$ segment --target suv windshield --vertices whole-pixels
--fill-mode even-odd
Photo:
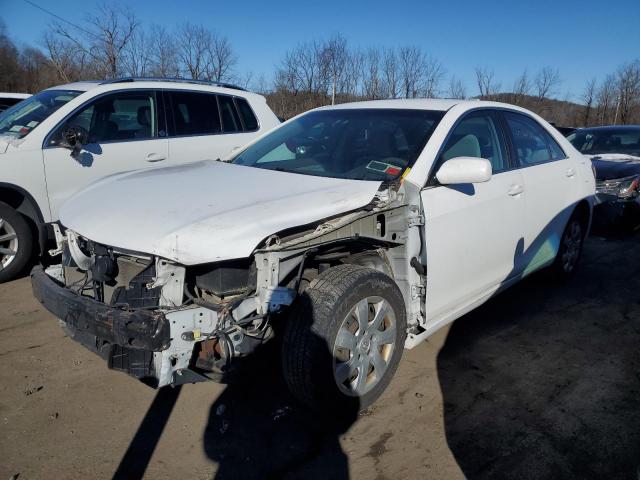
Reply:
[[[288,123],[250,146],[231,161],[236,164],[308,175],[361,180],[388,181],[397,178],[409,167],[413,165],[444,113],[435,111],[398,109],[334,109],[311,112]]]
[[[592,129],[578,130],[569,135],[567,138],[581,153],[589,155],[604,154],[623,154],[635,156],[640,156],[640,127],[638,128],[609,128],[600,130],[596,129]]]
[[[0,114],[0,135],[10,135],[18,138],[22,138],[29,134],[33,129],[54,112],[69,101],[82,93],[81,91],[61,90],[45,90],[21,102],[6,110]]]

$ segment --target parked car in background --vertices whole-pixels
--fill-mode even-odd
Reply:
[[[555,126],[555,127],[560,133],[566,137],[567,136],[575,131],[576,129],[575,127],[571,127]]]
[[[637,227],[640,223],[640,126],[609,126],[586,128],[580,129],[568,136],[568,140],[580,151],[591,158],[596,173],[596,197],[597,205],[594,214],[594,220],[601,226],[606,228],[611,227],[630,229]]]
[[[51,234],[41,225],[57,220],[59,208],[65,200],[81,188],[102,177],[123,171],[218,158],[243,145],[280,123],[268,106],[264,97],[231,85],[181,80],[125,78],[103,82],[80,82],[47,89],[0,114],[0,161],[2,168],[0,179],[0,282],[13,278],[25,265],[35,252],[41,251]]]
[[[0,113],[4,111],[25,99],[31,96],[31,94],[17,93],[10,93],[0,92]]]
[[[229,157],[229,162],[204,161],[184,166],[126,173],[106,178],[82,190],[63,206],[60,217],[66,235],[61,238],[62,264],[32,271],[34,295],[64,323],[71,337],[105,358],[110,366],[159,387],[226,377],[238,361],[273,336],[274,325],[286,319],[282,353],[284,374],[291,391],[306,404],[339,415],[349,403],[363,409],[375,401],[391,380],[405,347],[412,348],[440,328],[536,270],[550,266],[559,276],[574,273],[590,223],[594,182],[590,163],[558,131],[530,111],[506,104],[477,101],[415,99],[364,102],[317,109],[290,120]]]

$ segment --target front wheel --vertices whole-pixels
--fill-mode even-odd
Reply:
[[[586,237],[586,227],[585,223],[575,212],[569,220],[562,235],[557,255],[552,268],[555,274],[560,277],[566,277],[573,274],[581,256],[585,237]]]
[[[14,278],[24,269],[32,254],[33,244],[33,236],[30,228],[27,222],[23,216],[8,205],[4,203],[0,202],[0,283],[8,281]]]
[[[299,297],[292,309],[283,340],[283,366],[284,376],[290,390],[299,400],[314,410],[357,412],[371,405],[385,390],[396,370],[401,357],[406,336],[406,315],[402,294],[393,280],[379,271],[354,265],[340,265],[323,272]]]

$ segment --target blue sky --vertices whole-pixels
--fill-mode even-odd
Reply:
[[[595,76],[600,79],[623,63],[640,57],[640,0],[575,0],[535,1],[523,0],[501,1],[482,0],[434,1],[347,1],[262,1],[144,0],[133,1],[121,0],[120,4],[130,6],[144,24],[156,23],[171,26],[187,21],[201,23],[226,35],[230,40],[238,56],[240,71],[253,71],[256,76],[263,72],[268,80],[285,52],[301,41],[326,38],[338,31],[355,47],[418,45],[445,65],[447,72],[460,78],[467,87],[468,94],[476,94],[474,66],[491,67],[506,90],[525,67],[532,73],[546,65],[559,69],[562,83],[556,96],[563,97],[568,93],[576,100],[588,79]],[[14,40],[19,43],[37,44],[51,18],[22,0],[0,0],[0,15]],[[75,23],[81,23],[83,15],[96,2],[72,0],[32,0],[38,4]]]

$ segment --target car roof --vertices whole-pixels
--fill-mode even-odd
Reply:
[[[523,110],[518,107],[508,104],[499,102],[485,101],[473,99],[468,100],[458,99],[444,99],[422,98],[414,99],[395,99],[364,101],[340,104],[332,106],[321,107],[316,110],[335,109],[364,109],[368,108],[391,109],[412,109],[438,111],[448,111],[453,107],[459,105],[465,105],[470,108],[489,107],[497,107],[508,108],[516,110]]]
[[[589,132],[593,131],[598,132],[617,131],[626,130],[633,131],[640,130],[640,125],[609,125],[605,126],[589,127],[577,129],[581,132]]]
[[[109,80],[92,80],[75,82],[51,87],[46,90],[73,90],[86,92],[93,89],[100,88],[105,91],[136,88],[145,89],[186,89],[217,92],[238,95],[239,92],[250,94],[252,93],[241,87],[226,83],[213,82],[185,79],[142,78],[130,77]]]
[[[23,99],[27,98],[31,96],[31,94],[25,93],[12,93],[0,92],[0,98],[8,98],[19,99]]]

